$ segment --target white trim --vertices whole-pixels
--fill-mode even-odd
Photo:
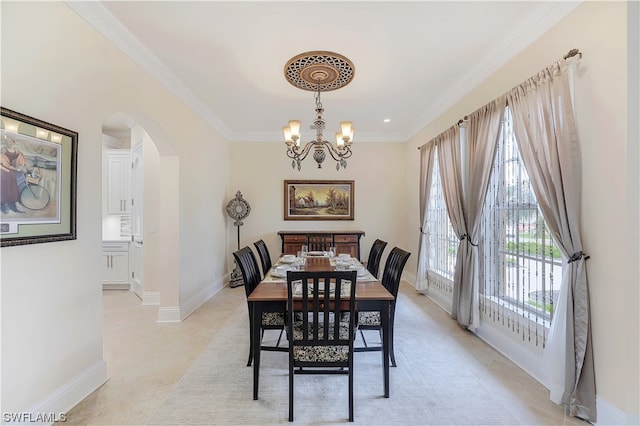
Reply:
[[[265,134],[246,132],[235,133],[225,124],[180,80],[154,55],[118,20],[106,8],[96,1],[77,1],[65,0],[67,5],[112,43],[197,113],[228,140],[250,142],[280,141],[282,135],[276,132]],[[432,102],[432,107],[411,126],[407,126],[407,130],[404,135],[398,134],[386,136],[384,143],[390,140],[406,141],[423,129],[425,125],[444,112],[475,87],[570,13],[581,4],[583,0],[573,1],[548,2],[546,6],[533,15],[511,34],[505,34],[504,41],[491,52],[461,80],[465,83],[456,85],[442,97]],[[383,142],[377,134],[360,135],[358,141]]]
[[[129,283],[103,283],[102,285],[102,289],[105,290],[130,290],[130,286],[131,287]]]
[[[57,416],[61,413],[66,413],[93,392],[106,382],[109,378],[107,374],[107,366],[104,358],[100,360],[88,368],[24,411],[23,413],[29,413],[31,418],[35,419],[44,414],[49,414],[58,413]],[[2,424],[24,424],[24,422],[20,423],[7,423],[3,422]],[[46,423],[37,423],[40,424],[48,424]]]
[[[541,384],[546,387],[546,375],[542,361],[542,346],[536,347],[535,344],[528,344],[522,341],[521,335],[511,332],[505,332],[503,326],[494,324],[486,319],[481,319],[479,327],[475,330],[475,334],[489,345],[502,354]]]
[[[154,55],[118,20],[98,1],[65,1],[66,5],[69,7],[101,34],[171,92],[173,93],[227,139],[231,139],[231,130],[209,109],[203,104],[201,100]]]
[[[600,398],[596,395],[596,400],[597,420],[596,425],[640,425],[640,415],[637,413],[633,414],[629,412],[625,413],[624,411],[619,409]]]
[[[222,281],[218,281],[213,283],[196,294],[184,303],[180,303],[180,313],[181,321],[185,319],[191,314],[197,310],[201,305],[207,301],[216,294],[224,287],[224,283]]]
[[[142,305],[160,305],[160,292],[143,292],[142,297]]]
[[[143,297],[144,292],[141,283],[137,280],[133,280],[130,284],[130,291],[131,291],[135,294],[142,300],[144,300]]]
[[[423,123],[429,123],[446,111],[486,79],[533,42],[568,15],[581,4],[583,0],[572,1],[549,2],[542,8],[528,18],[523,24],[510,34],[505,34],[502,44],[498,45],[474,67],[468,70],[467,75],[459,80],[462,84],[452,86],[450,90],[438,99],[434,99],[429,109],[417,120],[413,129],[409,128],[408,135],[414,136],[426,125]]]
[[[157,323],[177,323],[181,322],[180,307],[178,306],[174,306],[170,307],[160,307],[158,310],[158,316]]]

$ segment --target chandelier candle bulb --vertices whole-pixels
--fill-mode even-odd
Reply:
[[[301,137],[300,131],[301,121],[297,120],[290,120],[288,123],[291,134],[291,136],[299,138]]]
[[[293,142],[292,140],[290,127],[286,126],[284,126],[282,130],[283,130],[285,141],[286,144],[292,144]]]

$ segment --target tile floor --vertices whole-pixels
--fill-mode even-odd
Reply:
[[[222,290],[181,323],[177,324],[157,324],[157,306],[141,306],[139,298],[129,291],[108,290],[103,292],[104,308],[104,355],[108,368],[109,380],[70,411],[67,415],[67,424],[98,425],[124,425],[143,424],[165,400],[174,386],[210,341],[212,337],[245,299],[244,287],[226,288]],[[484,348],[480,351],[485,359],[477,360],[477,374],[483,375],[483,384],[501,397],[511,413],[524,425],[589,425],[577,419],[564,417],[562,408],[550,402],[546,389],[517,367],[493,350]],[[445,324],[451,321],[448,314],[424,296],[415,292],[412,286],[403,282],[400,291],[402,298],[411,298],[411,309],[419,309],[427,313],[432,320]],[[459,345],[486,346],[483,342],[475,338],[451,338],[452,347]],[[465,362],[468,369],[470,360],[466,357],[468,352],[479,353],[475,349],[453,358],[451,362]],[[446,325],[440,329],[446,330],[450,326]]]

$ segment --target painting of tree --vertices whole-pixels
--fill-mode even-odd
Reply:
[[[285,220],[353,220],[354,181],[297,181],[285,180],[284,184],[285,204]]]

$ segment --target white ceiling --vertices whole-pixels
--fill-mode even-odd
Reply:
[[[287,60],[301,53],[314,50],[334,51],[349,58],[355,66],[355,77],[347,87],[322,94],[327,126],[324,137],[330,140],[342,120],[354,121],[355,141],[406,141],[437,116],[579,5],[580,1],[388,1],[257,2],[237,1],[119,1],[85,2],[68,1],[68,5],[186,102],[231,141],[282,141],[281,128],[292,118],[303,122],[303,142],[314,137],[309,127],[314,117],[314,93],[294,88],[285,80],[283,71]]]

